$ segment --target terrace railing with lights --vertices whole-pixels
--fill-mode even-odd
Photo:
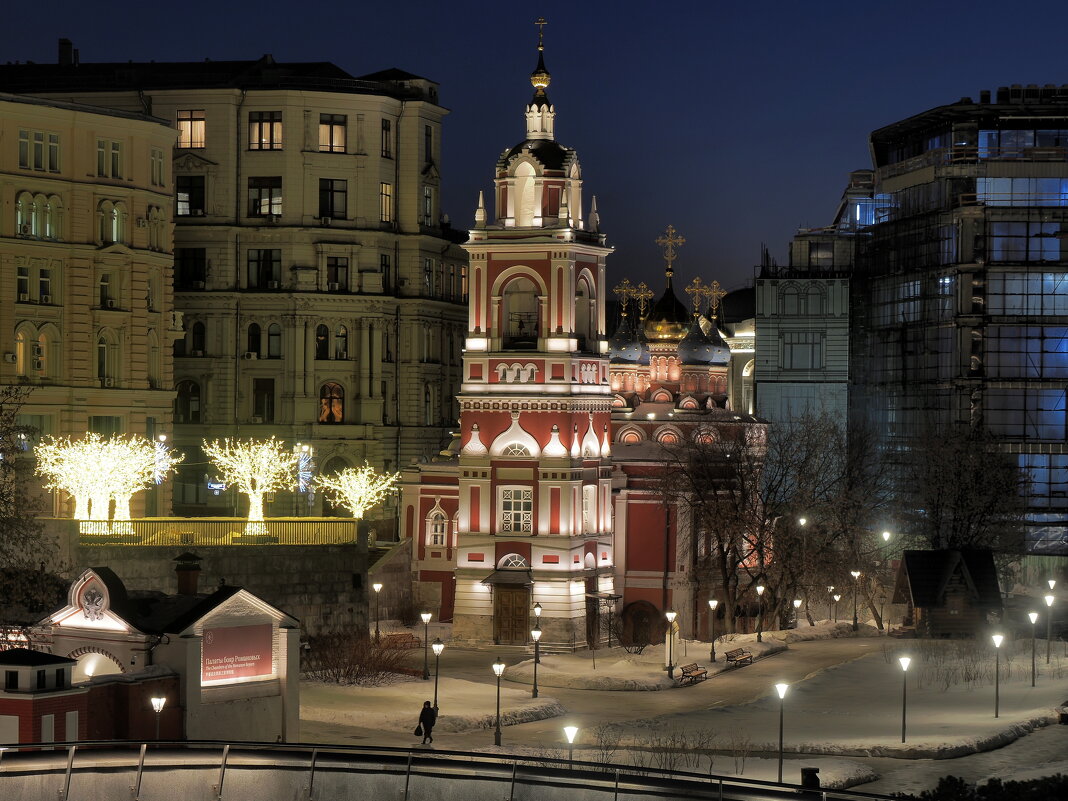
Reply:
[[[253,531],[249,532],[249,521],[243,518],[144,518],[125,521],[63,521],[73,526],[79,543],[83,545],[176,546],[207,547],[225,545],[327,545],[350,544],[359,542],[357,522],[349,518],[270,518],[256,523]]]
[[[886,796],[842,790],[816,790],[795,785],[641,767],[526,756],[493,755],[456,751],[355,746],[228,743],[215,741],[153,742],[108,741],[49,745],[57,750],[43,751],[41,745],[11,746],[0,754],[0,772],[7,797],[35,801],[75,798],[123,798],[144,801],[178,797],[219,799],[253,797],[266,801],[300,798],[312,801],[363,796],[428,801],[457,793],[470,801],[493,801],[523,797],[568,798],[580,801],[617,801],[630,798],[683,798],[697,800],[817,798],[826,801],[882,801]]]

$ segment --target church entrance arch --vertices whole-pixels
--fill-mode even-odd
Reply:
[[[657,643],[663,639],[666,629],[666,624],[659,610],[651,602],[640,600],[626,605],[621,612],[621,621],[620,642],[624,647],[643,646]]]

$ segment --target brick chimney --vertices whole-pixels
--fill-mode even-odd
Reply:
[[[203,558],[190,552],[186,552],[173,559],[176,563],[175,571],[177,575],[178,594],[185,595],[197,595],[198,589],[199,575],[201,571],[200,563]]]

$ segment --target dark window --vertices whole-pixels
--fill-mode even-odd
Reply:
[[[1061,244],[1063,236],[1060,223],[1054,222],[991,222],[990,258],[993,263],[1056,263],[1061,261]]]
[[[343,422],[344,412],[344,390],[339,384],[331,382],[323,385],[320,391],[320,410],[318,422],[326,424],[339,424]]]
[[[343,360],[348,358],[348,332],[346,326],[339,324],[335,330],[334,341],[334,359]]]
[[[206,351],[206,335],[205,326],[203,322],[198,321],[193,324],[190,334],[190,345],[191,355],[196,356],[202,356]]]
[[[197,175],[180,175],[175,177],[176,197],[177,197],[176,210],[177,216],[203,216],[205,212],[205,177]]]
[[[424,160],[427,164],[433,162],[433,133],[431,125],[424,125]]]
[[[383,118],[381,122],[381,153],[383,157],[392,158],[392,129],[391,120]]]
[[[281,358],[282,343],[281,340],[281,327],[276,323],[272,323],[268,329],[268,342],[267,358]]]
[[[782,369],[822,369],[823,365],[822,342],[823,337],[821,332],[787,332],[782,334]]]
[[[380,266],[384,291],[388,292],[392,292],[392,277],[391,258],[389,254],[380,254]]]
[[[282,214],[282,179],[279,175],[271,177],[249,177],[248,182],[248,194],[249,200],[248,215],[252,217],[260,217],[272,215],[277,216]]]
[[[275,289],[280,287],[281,264],[281,251],[277,249],[249,249],[248,254],[248,288]]]
[[[253,415],[265,423],[274,423],[274,380],[269,378],[258,378],[253,380]]]
[[[94,416],[89,416],[89,431],[98,434],[104,438],[123,434],[122,420],[120,416]]]
[[[253,323],[249,325],[247,333],[247,351],[259,355],[261,350],[261,329],[258,324]]]
[[[345,115],[329,114],[320,114],[319,135],[319,151],[324,152],[337,152],[344,153],[346,148],[346,125],[347,119]]]
[[[5,690],[18,690],[18,671],[8,670],[5,673]]]
[[[348,259],[344,257],[327,257],[327,281],[328,291],[346,291],[348,284]]]
[[[61,668],[57,668],[55,671],[55,685],[57,689],[62,689],[66,688],[65,671]],[[72,733],[68,733],[67,739],[69,740],[74,739],[69,735]]]
[[[36,671],[36,689],[45,689],[46,685],[46,671],[42,669]]]
[[[202,248],[176,248],[174,256],[175,268],[175,286],[179,289],[203,289],[206,281],[206,250]]]
[[[325,325],[320,325],[316,327],[315,338],[315,358],[318,360],[324,360],[329,359],[329,328]]]
[[[282,150],[282,111],[269,111],[267,112],[249,112],[249,150]]]
[[[175,423],[201,423],[201,395],[199,385],[193,381],[187,380],[179,382],[176,388],[176,394],[174,408],[174,417]]]
[[[345,219],[347,211],[347,181],[338,179],[325,179],[319,179],[319,218]]]
[[[820,269],[829,269],[833,268],[834,256],[834,247],[832,242],[809,242],[809,266]]]

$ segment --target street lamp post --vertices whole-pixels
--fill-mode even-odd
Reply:
[[[851,571],[851,575],[854,579],[853,606],[853,612],[852,629],[854,632],[858,631],[858,624],[857,601],[860,572],[855,570]]]
[[[993,634],[992,638],[995,649],[996,656],[995,669],[995,718],[999,718],[999,696],[1000,674],[1000,646],[1003,640],[1003,635],[999,634]]]
[[[758,595],[758,615],[757,638],[757,642],[762,642],[763,612],[763,607],[762,598],[765,588],[763,585],[759,585],[755,588]]]
[[[536,626],[540,629],[540,619],[543,609],[540,603],[534,603],[533,610],[536,621],[535,620]],[[537,640],[535,640],[535,664],[540,664],[540,654]]]
[[[901,741],[904,745],[906,741],[906,710],[907,688],[907,671],[911,661],[911,657],[903,656],[898,658],[903,672],[902,697],[902,710]]]
[[[673,679],[673,625],[678,613],[674,611],[669,611],[664,614],[668,622],[668,629],[667,633],[668,639],[668,660],[667,671],[669,679]]]
[[[571,726],[564,727],[565,736],[567,737],[569,748],[568,750],[569,756],[568,760],[569,764],[569,770],[573,769],[573,744],[578,731],[578,727]]]
[[[1047,594],[1044,598],[1047,608],[1047,633],[1046,664],[1050,665],[1051,655],[1052,629],[1052,608],[1055,598],[1053,594]],[[1050,579],[1051,588],[1055,581]]]
[[[384,585],[380,583],[374,583],[372,586],[375,593],[375,638],[376,644],[380,639],[380,630],[379,626],[380,616],[380,605],[379,601],[380,597],[380,593]]]
[[[1032,611],[1028,613],[1028,617],[1032,625],[1032,636],[1031,683],[1033,689],[1036,685],[1036,676],[1037,672],[1036,667],[1036,624],[1039,616],[1037,612]]]
[[[841,598],[841,594],[836,594],[832,596],[834,601],[834,615],[833,615],[835,624],[837,621],[837,605]]]
[[[540,627],[536,625],[531,631],[531,636],[534,642],[535,652],[535,656],[533,674],[532,697],[537,699],[538,695],[537,670],[539,662],[539,644],[542,633]]]
[[[794,614],[795,614],[794,628],[797,629],[799,624],[798,617],[799,610],[803,602],[799,599],[793,599]]]
[[[710,648],[710,661],[714,663],[716,662],[715,648],[715,620],[718,603],[718,599],[711,599],[707,602],[710,608],[710,637],[711,641]]]
[[[782,784],[783,776],[783,761],[784,739],[784,699],[789,685],[785,683],[779,683],[775,685],[780,701],[779,730],[778,774],[778,783]]]
[[[430,680],[429,661],[429,652],[428,629],[428,625],[431,619],[432,614],[428,612],[423,612],[420,616],[424,626],[424,663],[423,680]]]
[[[494,736],[494,744],[499,747],[502,741],[501,730],[500,699],[501,678],[506,667],[502,660],[498,657],[496,662],[492,664],[492,668],[497,680],[495,729]]]
[[[444,648],[444,643],[437,637],[432,645],[432,647],[435,657],[434,684],[434,698],[433,705],[436,711],[438,707],[438,691],[440,667],[440,656]]]
[[[160,739],[160,720],[161,714],[166,702],[166,697],[151,697],[151,704],[156,716],[155,737],[157,741]]]

